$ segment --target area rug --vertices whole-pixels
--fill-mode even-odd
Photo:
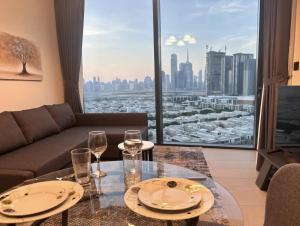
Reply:
[[[69,218],[68,225],[71,226],[136,226],[155,226],[166,225],[166,222],[143,217],[134,213],[127,208],[122,206],[114,206],[107,204],[113,201],[107,200],[102,202],[101,205],[105,203],[106,207],[97,212],[92,213],[91,209],[92,203],[89,200],[81,202],[69,210]],[[156,146],[153,152],[153,159],[158,162],[158,164],[168,163],[184,167],[201,173],[211,178],[212,177],[203,153],[200,148],[194,147]],[[226,214],[222,206],[222,201],[217,191],[215,186],[211,181],[211,180],[202,183],[209,188],[214,193],[215,199],[214,208],[207,212],[204,217],[200,217],[199,226],[225,226],[229,225]],[[57,226],[61,225],[61,215],[59,214],[48,219],[41,224],[44,226]],[[183,226],[187,224],[183,221],[174,221],[172,226]]]

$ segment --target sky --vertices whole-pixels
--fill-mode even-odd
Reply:
[[[193,65],[194,75],[197,75],[199,70],[204,70],[206,50],[225,51],[225,46],[228,55],[239,52],[256,54],[257,42],[258,6],[258,0],[161,0],[161,40],[162,70],[170,74],[170,57],[173,52],[178,55],[178,63],[185,62],[188,48],[190,61]],[[117,78],[131,80],[137,79],[141,80],[147,75],[154,76],[153,30],[152,0],[111,0],[107,1],[97,0],[85,0],[85,14],[83,44],[83,71],[85,80],[92,80],[93,76],[99,76],[101,81],[107,82]]]

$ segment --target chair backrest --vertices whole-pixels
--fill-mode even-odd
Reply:
[[[266,204],[265,221],[264,226],[300,226],[300,164],[293,163],[295,164],[289,164],[282,167],[276,172],[272,178],[268,189],[267,196]]]

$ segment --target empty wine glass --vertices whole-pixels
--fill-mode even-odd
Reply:
[[[138,130],[127,130],[125,131],[124,142],[124,146],[125,150],[126,150],[133,156],[137,154],[140,150],[142,146],[142,136],[140,131]]]
[[[107,175],[106,173],[100,170],[100,158],[102,154],[106,151],[107,147],[107,141],[105,131],[93,131],[89,132],[88,146],[92,153],[93,153],[97,160],[97,170],[94,172],[93,172],[92,176],[99,178],[99,177],[103,177]]]

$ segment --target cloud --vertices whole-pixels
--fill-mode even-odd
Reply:
[[[191,41],[189,40],[193,37],[191,35],[187,34],[183,36],[185,37],[182,39],[186,42]]]
[[[196,38],[188,34],[186,34],[183,39],[183,41],[187,43],[188,44],[196,44],[197,42]]]
[[[191,38],[193,39],[189,39],[191,40],[187,43],[192,44],[196,44],[197,42],[198,41],[194,38]]]
[[[85,36],[101,36],[119,32],[125,32],[136,33],[140,32],[139,30],[134,28],[134,27],[128,25],[121,21],[111,20],[107,20],[106,18],[94,17],[91,16],[85,20],[89,22],[85,22],[83,34]]]
[[[169,41],[170,40],[166,40],[165,43],[166,46],[170,46],[174,45],[174,43]]]
[[[100,29],[93,27],[84,27],[83,35],[86,36],[104,35],[109,34],[115,32],[111,29]]]
[[[187,34],[181,39],[177,38],[174,35],[170,35],[165,41],[165,45],[167,46],[171,46],[175,45],[180,46],[185,46],[187,44],[196,44],[197,42],[196,38],[191,35]]]
[[[175,45],[177,41],[177,38],[173,35],[171,35],[166,39],[165,44],[165,45],[170,46]]]
[[[217,14],[226,13],[224,14],[240,13],[245,12],[252,9],[253,8],[257,9],[257,3],[256,1],[242,0],[230,0],[232,1],[224,0],[217,0],[213,1],[210,1],[206,3],[204,3],[197,1],[195,4],[196,12],[190,14],[190,15],[195,17],[197,16],[201,16],[209,14],[213,15]]]
[[[183,40],[179,40],[177,43],[177,46],[185,46],[185,42]]]
[[[168,40],[171,42],[175,43],[176,41],[177,43],[177,39],[174,35],[170,35],[172,36],[169,36]]]

